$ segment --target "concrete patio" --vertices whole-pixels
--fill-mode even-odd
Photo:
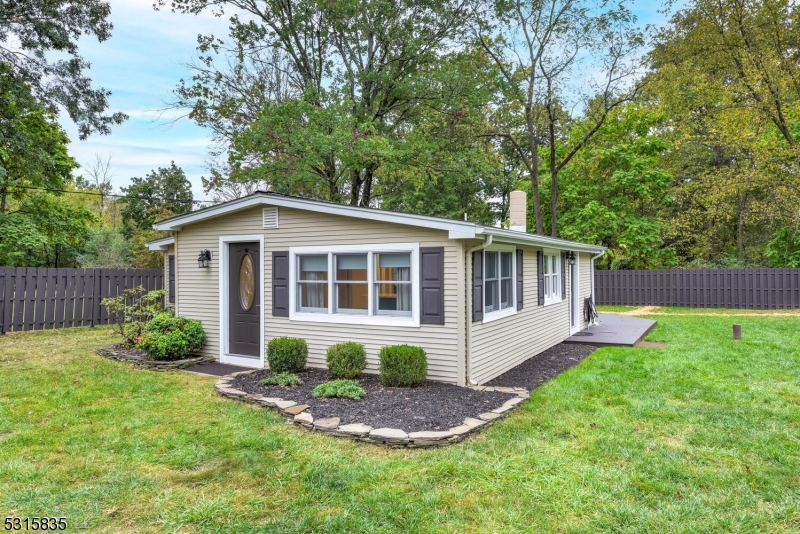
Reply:
[[[609,314],[599,314],[597,323],[584,330],[578,332],[565,340],[564,343],[570,343],[600,346],[634,346],[644,338],[656,325],[658,321],[628,316]]]

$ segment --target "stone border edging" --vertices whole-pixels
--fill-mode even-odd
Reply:
[[[126,355],[116,350],[119,344],[115,343],[99,347],[95,352],[99,355],[106,358],[132,364],[136,368],[153,370],[158,371],[177,370],[204,364],[216,362],[215,356],[201,356],[173,361],[166,361],[144,360]]]
[[[529,392],[524,388],[473,386],[469,388],[479,391],[494,391],[506,393],[515,393],[517,397],[509,399],[501,406],[474,418],[466,417],[463,424],[444,431],[424,431],[407,433],[401,429],[385,428],[375,429],[369,425],[358,423],[340,425],[340,418],[315,419],[307,410],[310,406],[274,397],[265,397],[261,394],[249,394],[230,385],[235,377],[260,371],[260,368],[234,373],[221,377],[214,386],[220,395],[239,401],[277,409],[281,413],[289,418],[289,422],[296,424],[308,430],[323,432],[332,436],[352,439],[394,448],[419,448],[445,446],[462,441],[469,435],[488,427],[508,415],[530,396]]]

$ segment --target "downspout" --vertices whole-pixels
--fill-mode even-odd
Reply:
[[[493,235],[488,235],[483,244],[474,247],[466,251],[465,256],[465,260],[467,264],[465,271],[469,273],[468,279],[466,281],[466,287],[470,289],[470,293],[467,297],[467,304],[466,308],[467,312],[466,321],[466,344],[465,342],[466,353],[465,357],[466,363],[466,374],[465,378],[468,386],[476,386],[477,384],[471,380],[471,337],[472,307],[471,280],[473,276],[471,260],[472,253],[479,250],[484,250],[492,244],[493,240]]]
[[[591,257],[591,261],[590,265],[591,269],[591,293],[592,303],[595,303],[595,260],[600,258],[604,255],[606,251],[604,250],[599,253]]]

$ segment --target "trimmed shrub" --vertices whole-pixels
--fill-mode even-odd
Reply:
[[[421,347],[405,345],[383,347],[380,352],[380,380],[383,385],[393,387],[412,387],[426,384],[427,370],[427,357],[425,352]]]
[[[354,400],[359,400],[365,396],[366,392],[355,382],[351,380],[345,380],[341,379],[322,383],[315,387],[312,394],[313,398],[326,397],[348,398]]]
[[[154,360],[162,360],[171,361],[183,359],[188,355],[195,353],[206,344],[206,335],[199,321],[178,316],[174,316],[170,313],[163,313],[156,316],[144,326],[142,334],[137,346],[148,354]]]
[[[327,368],[331,377],[337,379],[352,379],[357,378],[366,367],[367,363],[366,358],[366,353],[363,345],[355,342],[347,342],[333,345],[327,349]]]
[[[295,373],[303,371],[306,364],[308,353],[308,349],[305,340],[298,338],[281,337],[273,339],[268,343],[267,350],[267,358],[269,366],[271,372],[276,374],[283,373]]]
[[[282,373],[274,374],[260,381],[260,384],[265,385],[274,385],[284,387],[299,386],[304,384],[303,380],[299,378],[296,374],[285,372]]]

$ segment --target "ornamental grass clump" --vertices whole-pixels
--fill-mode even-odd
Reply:
[[[293,373],[283,372],[281,373],[274,374],[260,381],[260,385],[272,385],[284,387],[300,386],[304,384],[303,380]]]
[[[284,373],[297,373],[303,371],[307,362],[308,350],[307,345],[305,340],[298,338],[281,337],[273,339],[268,343],[267,350],[267,358],[270,370],[275,374]]]
[[[425,385],[427,376],[427,357],[425,352],[421,347],[405,345],[383,347],[380,352],[380,380],[383,385],[393,387],[412,387]]]
[[[328,372],[335,379],[352,379],[357,378],[366,367],[367,363],[366,358],[366,353],[363,345],[355,342],[346,342],[333,345],[327,349],[327,355],[326,359]]]
[[[140,339],[136,346],[143,350],[154,360],[173,361],[183,359],[188,355],[196,353],[206,344],[206,335],[199,321],[179,316],[174,316],[170,313],[162,313],[155,317],[145,325]]]
[[[323,383],[315,387],[312,394],[314,398],[326,397],[347,398],[354,400],[359,400],[365,396],[366,392],[355,382],[351,380],[340,379]]]

